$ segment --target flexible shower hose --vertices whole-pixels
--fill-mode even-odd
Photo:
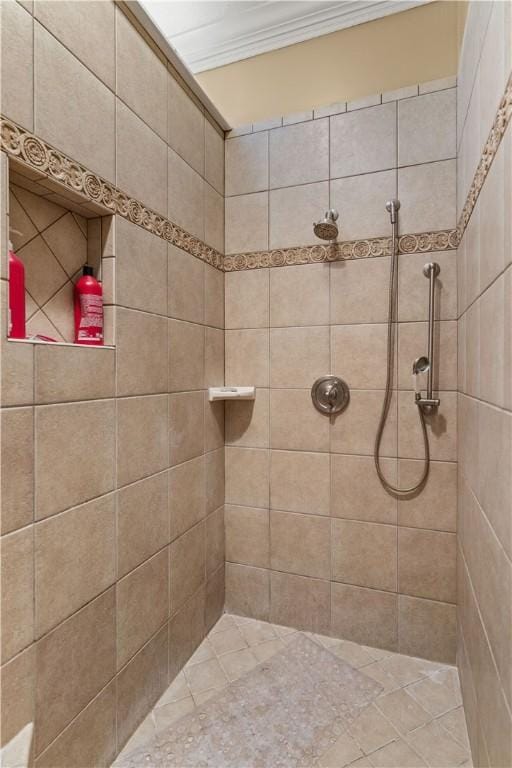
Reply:
[[[430,466],[430,459],[429,444],[424,413],[421,407],[417,405],[420,421],[424,445],[424,464],[422,476],[417,484],[409,488],[402,489],[395,487],[388,482],[383,473],[380,464],[380,450],[382,438],[388,415],[391,402],[394,358],[394,328],[398,282],[397,216],[396,212],[391,214],[392,226],[392,246],[388,301],[387,344],[387,369],[385,394],[375,441],[374,452],[375,467],[379,478],[386,491],[398,498],[408,497],[421,490],[424,486],[428,478]]]

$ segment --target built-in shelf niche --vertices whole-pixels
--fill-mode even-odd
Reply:
[[[95,275],[103,284],[104,297],[108,299],[113,293],[113,269],[109,269],[105,259],[114,257],[111,246],[112,214],[102,215],[104,211],[98,206],[92,205],[60,184],[28,169],[20,163],[9,161],[9,176],[8,232],[16,253],[25,266],[26,337],[42,335],[61,343],[72,343],[74,338],[73,289],[85,263],[93,266]],[[105,311],[105,344],[113,345],[112,314]]]

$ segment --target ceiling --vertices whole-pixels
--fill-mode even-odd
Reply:
[[[257,55],[269,51],[425,4],[432,0],[345,0],[334,2],[318,0],[139,0],[141,4],[182,60],[194,74]]]

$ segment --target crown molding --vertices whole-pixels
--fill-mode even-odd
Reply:
[[[171,45],[176,49],[191,71],[195,74],[336,31],[419,6],[432,0],[345,0],[341,2],[283,2],[239,3],[240,9],[204,24],[198,23],[181,32],[173,33],[172,14],[172,2],[167,13],[160,3],[152,4],[151,0],[141,0],[141,4],[154,19]]]

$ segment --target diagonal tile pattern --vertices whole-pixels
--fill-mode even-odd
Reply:
[[[128,742],[116,762],[121,764],[129,754],[145,744],[164,729],[173,728],[178,721],[262,662],[272,657],[297,635],[304,634],[340,658],[381,684],[383,691],[354,721],[322,755],[315,764],[321,768],[417,768],[424,766],[448,768],[471,765],[463,707],[461,701],[457,670],[453,667],[385,651],[313,633],[300,633],[293,629],[239,616],[224,614],[213,628]],[[221,758],[214,768],[223,768]]]

